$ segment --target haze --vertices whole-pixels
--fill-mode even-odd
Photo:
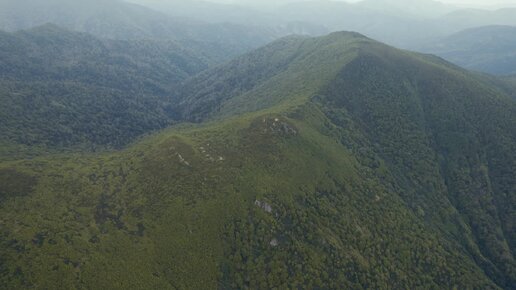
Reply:
[[[296,0],[215,0],[200,1],[178,0],[127,0],[175,16],[184,17],[210,23],[230,23],[271,28],[277,31],[282,35],[295,34],[321,35],[334,31],[355,31],[370,37],[395,46],[410,49],[420,49],[444,37],[465,29],[490,25],[516,25],[516,13],[511,10],[497,10],[514,6],[516,1],[500,0],[490,1],[468,0],[445,0],[441,2],[430,0],[387,0],[337,1],[315,0],[310,1]],[[472,7],[479,9],[475,11],[468,9]],[[221,3],[230,4],[234,5],[221,5]]]
[[[442,0],[438,1],[446,4],[450,4],[462,7],[483,8],[507,7],[511,7],[516,6],[516,1],[498,0],[493,0],[489,1],[483,0]],[[207,0],[210,2],[224,3],[231,4],[248,4],[252,3],[256,5],[264,2],[264,1],[242,0]],[[301,2],[294,0],[277,0],[275,1],[265,1],[266,2],[282,3],[291,2]],[[337,1],[341,1],[345,2],[354,3],[362,1],[363,0],[334,0]],[[324,0],[315,0],[318,1],[326,1]],[[409,1],[412,2],[418,2],[417,1]],[[168,1],[164,0],[162,1]]]

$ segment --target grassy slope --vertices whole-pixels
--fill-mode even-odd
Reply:
[[[263,289],[295,287],[364,288],[496,289],[500,286],[511,288],[514,243],[512,219],[514,140],[514,103],[497,90],[461,71],[436,59],[393,50],[362,38],[359,50],[346,50],[347,44],[356,42],[356,35],[334,34],[326,38],[307,40],[299,60],[263,76],[269,86],[282,79],[277,87],[263,86],[251,79],[243,89],[230,90],[231,96],[212,112],[203,107],[195,117],[233,116],[201,125],[177,127],[145,139],[123,151],[96,155],[57,155],[22,161],[2,162],[0,172],[1,252],[0,284],[13,288],[41,287],[142,288],[242,288]],[[254,96],[279,96],[264,104],[251,105],[244,110],[264,109],[258,112],[242,114],[237,104]],[[309,60],[317,59],[317,50],[328,57],[337,47],[335,67],[323,61],[325,71]],[[307,76],[321,79],[305,79],[306,89],[290,91]],[[271,213],[256,205],[256,199],[271,205]],[[314,67],[287,78],[290,74],[310,64]],[[196,108],[197,104],[194,98],[185,102]]]

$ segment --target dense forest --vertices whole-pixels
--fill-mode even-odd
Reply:
[[[0,101],[4,104],[0,109],[0,141],[33,146],[67,147],[74,146],[91,149],[99,147],[120,147],[147,132],[165,127],[171,123],[169,109],[177,85],[189,77],[217,63],[217,59],[209,58],[201,52],[186,48],[172,41],[149,40],[143,41],[103,40],[84,33],[73,32],[48,24],[34,29],[12,33],[0,33]]]
[[[289,36],[221,65],[174,42],[132,42],[99,40],[83,33],[59,32],[60,41],[52,42],[53,25],[34,31],[3,34],[2,46],[14,46],[0,63],[10,63],[2,77],[0,97],[5,105],[0,112],[2,135],[0,179],[0,286],[9,289],[50,288],[149,289],[513,289],[516,284],[516,228],[516,100],[510,95],[512,83],[466,71],[437,57],[399,50],[354,33],[341,32],[322,37]],[[125,148],[120,150],[91,152],[94,144]],[[172,124],[176,125],[137,140],[140,135]],[[58,152],[29,154],[23,150],[51,150]],[[65,153],[74,146],[83,146],[89,150]],[[61,52],[54,43],[68,44]],[[56,61],[46,64],[49,53]],[[22,62],[31,57],[30,67]]]
[[[516,113],[513,100],[490,86],[491,80],[467,73],[435,57],[402,53],[352,33],[336,33],[324,38],[306,39],[301,38],[275,43],[250,55],[238,59],[228,65],[230,73],[226,75],[205,73],[192,82],[196,87],[191,91],[204,92],[201,88],[220,87],[220,84],[238,83],[236,87],[228,86],[227,91],[211,90],[211,94],[192,95],[184,101],[188,112],[205,112],[205,116],[223,116],[241,113],[241,109],[256,110],[262,107],[242,107],[254,105],[253,100],[260,99],[258,106],[284,106],[296,101],[281,98],[297,98],[314,96],[312,100],[323,105],[323,109],[336,128],[341,128],[345,144],[356,151],[355,156],[364,155],[366,166],[374,168],[384,165],[382,176],[387,171],[395,190],[411,209],[431,225],[441,230],[445,236],[460,237],[464,247],[487,274],[506,287],[514,283],[515,262],[512,255],[515,244],[513,233],[514,227],[515,158],[515,129]],[[278,52],[285,53],[289,63],[263,64],[271,72],[251,64],[255,58],[271,60],[277,59]],[[463,222],[470,226],[471,235],[464,235]],[[240,74],[248,77],[242,81],[232,79]],[[312,67],[308,72],[300,67]],[[333,53],[332,58],[324,53]],[[505,91],[510,92],[510,87],[505,87]],[[247,82],[247,78],[258,82]],[[220,95],[231,99],[220,99]],[[353,136],[359,140],[349,140]]]

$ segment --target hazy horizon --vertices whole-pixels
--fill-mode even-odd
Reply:
[[[492,8],[511,7],[516,6],[516,0],[492,0],[488,1],[484,0],[439,0],[434,2],[440,2],[445,4],[454,5],[459,7],[482,8]],[[257,1],[250,0],[204,0],[210,2],[225,3],[234,4],[248,4]],[[315,1],[313,0],[279,0],[271,1],[268,0],[264,1],[258,1],[260,3],[267,2],[282,3],[292,2]],[[351,3],[356,3],[364,0],[329,0],[330,1],[339,1]],[[328,0],[314,0],[316,1],[328,1]],[[163,0],[161,1],[165,2],[168,0]],[[417,1],[409,1],[411,2],[416,2]],[[424,1],[431,2],[426,0]],[[419,0],[421,2],[423,0]]]

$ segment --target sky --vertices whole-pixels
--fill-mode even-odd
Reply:
[[[512,6],[516,6],[516,0],[437,0],[440,2],[451,4],[459,6],[470,7],[484,8],[499,7]],[[208,0],[215,2],[235,3],[239,3],[249,2],[249,0]],[[361,0],[339,0],[341,1],[352,2],[357,2]],[[283,1],[288,2],[284,0],[277,0],[277,2]],[[295,0],[290,0],[293,1]],[[418,0],[413,0],[416,1]]]
[[[438,2],[442,2],[444,3],[457,5],[475,7],[481,7],[502,6],[516,6],[516,0],[441,0]]]
[[[443,0],[439,2],[457,4],[477,5],[481,6],[485,6],[495,4],[516,4],[516,0],[512,1],[502,0],[497,1],[497,0],[448,0]]]

